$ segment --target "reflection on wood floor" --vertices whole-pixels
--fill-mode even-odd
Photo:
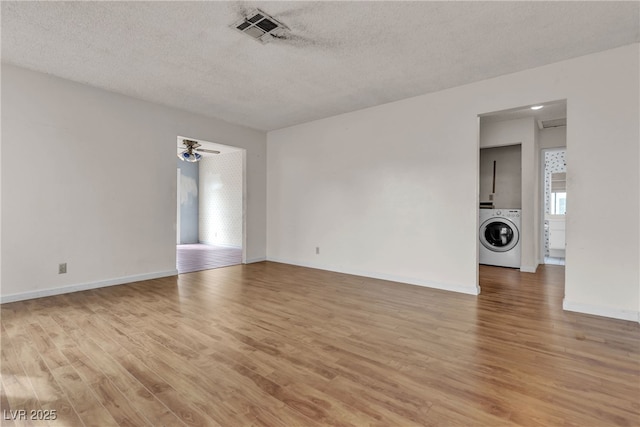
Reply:
[[[639,324],[562,311],[564,266],[544,265],[534,274],[498,267],[480,266],[481,295],[474,296],[276,263],[262,262],[2,305],[2,386],[0,403],[5,411],[56,409],[57,425],[212,426],[413,426],[640,426],[640,328]]]
[[[240,264],[242,263],[242,249],[211,245],[201,244],[183,244],[177,246],[177,269],[180,274],[190,272],[212,269]]]

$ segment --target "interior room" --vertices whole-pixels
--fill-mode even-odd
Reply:
[[[575,426],[640,425],[640,83],[640,2],[1,2],[0,286],[1,405],[4,425],[293,425]],[[191,245],[220,247],[234,263],[215,266],[180,261],[179,250]],[[193,252],[192,258],[209,261],[209,254]]]
[[[244,220],[243,207],[245,194],[244,187],[244,150],[210,142],[178,137],[177,182],[176,245],[176,267],[179,274],[237,265],[243,263]]]

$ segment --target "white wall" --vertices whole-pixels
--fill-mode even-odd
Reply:
[[[265,134],[248,128],[119,95],[43,74],[2,64],[2,261],[1,294],[4,301],[175,273],[176,199],[176,136],[183,135],[247,149],[247,260],[263,259],[265,255],[265,215],[266,197],[265,174]],[[58,276],[57,269],[60,262],[68,262],[68,274]]]
[[[567,183],[566,262],[568,266],[566,274],[565,305],[567,309],[640,320],[638,304],[640,286],[638,258],[639,254],[640,216],[638,188],[640,182],[638,156],[640,145],[640,113],[639,44],[575,60],[577,66],[581,67],[582,73],[576,72],[571,83],[573,90],[567,105]],[[618,233],[594,233],[594,227],[613,222],[625,230]],[[593,209],[594,200],[607,209]]]
[[[558,99],[568,99],[568,123],[567,144],[571,161],[567,182],[572,214],[567,219],[566,309],[637,320],[640,300],[639,244],[640,238],[639,115],[639,48],[637,44],[558,63],[268,133],[268,259],[288,262],[474,293],[477,285],[478,115]],[[539,139],[532,120],[533,144],[523,145],[523,158],[531,156],[530,171],[522,170],[534,183],[522,183],[535,189],[539,178]],[[592,209],[595,197],[601,204],[615,207],[615,222],[626,226],[624,235],[593,233],[595,226],[612,221],[611,209]],[[535,212],[525,232],[537,237],[535,232],[539,194],[534,194],[530,206],[522,206]],[[535,259],[538,252],[533,246],[530,258]],[[320,246],[319,256],[313,249]]]
[[[178,234],[180,238],[178,243],[183,244],[191,244],[198,243],[199,239],[199,198],[198,194],[199,186],[199,162],[190,162],[184,161],[176,157],[176,162],[180,175],[179,180],[180,186],[179,191],[178,208],[181,212],[178,214],[179,220],[177,225],[180,229]]]
[[[468,105],[467,121],[452,120],[460,106],[465,104],[464,90],[454,89],[425,97],[415,98],[268,133],[268,259],[390,279],[476,294],[476,244],[469,244],[469,236],[476,237],[478,164],[477,110]],[[464,268],[471,259],[475,261],[471,269]],[[470,200],[465,207],[458,200]],[[320,254],[315,255],[315,247],[320,247]]]
[[[530,269],[529,272],[535,272],[539,264],[544,262],[544,257],[540,257],[541,249],[541,244],[544,233],[544,228],[543,203],[544,191],[541,185],[542,177],[541,167],[542,163],[541,156],[540,140],[541,138],[539,128],[536,123],[533,124],[534,132],[534,142],[533,163],[534,178],[533,205],[534,209],[533,222],[534,222],[533,233],[534,239],[533,252],[530,257],[533,262],[533,269]],[[526,270],[521,267],[521,271],[528,271]]]
[[[540,138],[540,148],[544,149],[566,147],[566,137],[567,127],[565,126],[543,129],[539,130]]]
[[[495,209],[521,209],[522,199],[521,144],[490,148],[484,148],[480,150],[480,161],[479,166],[480,170],[479,193],[480,201],[493,202]],[[494,161],[495,163],[495,191],[493,200],[489,200],[493,190],[494,178]]]
[[[243,178],[243,151],[236,151],[203,158],[199,163],[200,188],[199,221],[199,240],[203,243],[242,248]]]

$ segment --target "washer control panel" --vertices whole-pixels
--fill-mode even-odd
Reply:
[[[520,210],[506,210],[504,211],[500,210],[496,210],[495,213],[496,216],[501,216],[509,218],[519,218],[520,216]]]

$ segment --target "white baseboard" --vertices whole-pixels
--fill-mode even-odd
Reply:
[[[537,270],[537,266],[521,266],[520,269],[521,272],[531,273],[535,273]]]
[[[328,266],[319,264],[307,263],[271,257],[267,257],[268,261],[276,262],[293,265],[353,275],[366,277],[419,286],[461,293],[473,295],[477,295],[481,292],[479,286],[471,285],[467,285],[445,284],[426,280],[375,272],[364,271],[353,269],[338,268],[333,266]]]
[[[0,296],[0,304],[44,297],[63,294],[123,284],[165,277],[174,276],[178,274],[178,270],[169,270],[167,271],[128,276],[105,280],[93,282],[71,285],[55,288],[31,291],[27,292]]]
[[[563,310],[569,311],[606,317],[617,319],[639,322],[640,324],[640,312],[631,310],[614,309],[614,308],[598,306],[573,302],[563,299]]]
[[[267,260],[267,258],[265,257],[257,257],[259,258],[255,258],[247,259],[245,263],[248,264],[262,262]]]

